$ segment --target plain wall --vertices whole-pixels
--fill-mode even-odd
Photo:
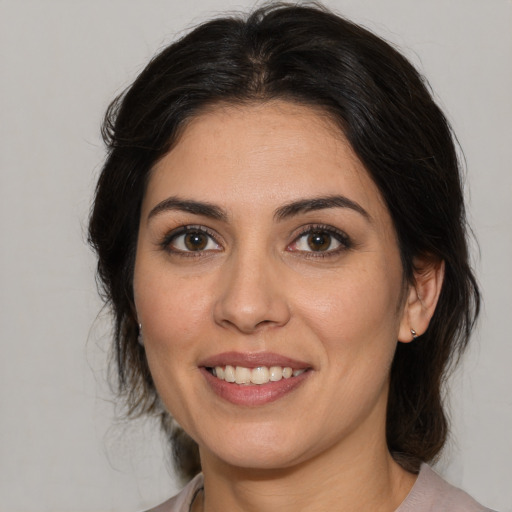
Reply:
[[[168,473],[165,454],[155,427],[142,421],[129,424],[114,421],[115,405],[105,380],[109,324],[95,290],[93,257],[85,243],[85,228],[94,185],[104,154],[98,131],[107,103],[133,79],[154,52],[191,26],[222,10],[251,7],[253,1],[210,0],[168,1],[88,0],[0,0],[0,273],[1,352],[0,357],[0,509],[7,511],[136,511],[157,503],[175,492],[178,487]],[[512,169],[512,2],[508,0],[332,0],[325,3],[396,43],[428,77],[458,136],[467,160],[469,214],[480,248],[474,259],[485,302],[479,327],[461,367],[450,385],[454,437],[438,467],[448,480],[471,492],[477,499],[502,512],[512,512],[512,344],[510,338],[512,315]]]

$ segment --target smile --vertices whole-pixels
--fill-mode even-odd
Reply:
[[[307,370],[305,369],[294,369],[288,366],[259,366],[254,368],[250,368],[242,366],[237,366],[227,365],[225,366],[218,366],[207,368],[210,373],[219,380],[240,385],[263,385],[272,382],[277,382],[283,379],[288,379],[299,376]]]
[[[244,353],[238,352],[227,352],[208,357],[199,362],[198,366],[210,390],[221,399],[236,405],[248,407],[262,406],[284,398],[303,386],[314,374],[315,367],[311,363],[275,353],[263,352]]]

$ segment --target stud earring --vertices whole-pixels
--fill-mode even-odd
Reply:
[[[144,342],[142,334],[142,326],[139,322],[138,326],[139,330],[137,338],[137,340],[140,346],[144,346]]]
[[[415,330],[414,329],[410,329],[410,331],[413,337],[413,339],[417,339],[418,337],[418,336]]]

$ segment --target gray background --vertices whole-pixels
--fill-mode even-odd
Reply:
[[[99,136],[100,120],[110,99],[128,85],[155,51],[191,26],[222,10],[249,7],[254,2],[240,0],[136,1],[17,0],[0,2],[0,228],[1,232],[0,275],[0,511],[136,511],[160,501],[177,490],[173,478],[168,475],[157,430],[151,424],[114,422],[114,404],[105,379],[109,325],[94,288],[94,259],[83,241],[93,186],[104,155]],[[471,349],[450,385],[454,436],[438,468],[452,482],[470,491],[477,499],[503,512],[512,511],[512,344],[510,335],[512,319],[512,175],[510,168],[512,157],[512,2],[508,0],[331,0],[326,3],[395,43],[426,74],[457,133],[467,159],[470,218],[481,248],[474,251],[475,264],[485,298],[485,307]]]

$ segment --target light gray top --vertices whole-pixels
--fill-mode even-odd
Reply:
[[[492,512],[491,510],[479,504],[465,492],[449,484],[427,465],[422,464],[417,480],[408,495],[395,512]]]
[[[422,464],[418,477],[409,494],[395,512],[493,512],[479,504],[465,492],[449,484],[444,480],[427,465]],[[196,494],[203,487],[203,479],[200,473],[176,496],[147,512],[189,512],[190,506]]]

